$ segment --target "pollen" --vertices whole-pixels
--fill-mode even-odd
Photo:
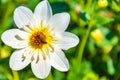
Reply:
[[[30,36],[29,39],[29,44],[32,48],[37,49],[41,49],[44,47],[42,46],[47,46],[51,44],[53,44],[51,43],[55,40],[53,40],[53,36],[51,36],[50,31],[46,28],[42,28],[40,29],[36,29],[32,31]]]
[[[44,33],[38,31],[38,32],[33,33],[30,38],[30,45],[35,48],[43,48],[41,47],[45,44],[47,44],[46,37]]]

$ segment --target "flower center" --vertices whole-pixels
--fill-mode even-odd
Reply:
[[[47,27],[48,28],[44,27],[40,27],[38,28],[32,29],[30,33],[29,40],[28,38],[29,42],[28,40],[30,46],[34,49],[41,49],[41,50],[46,48],[47,50],[51,45],[52,47],[52,44],[56,42],[55,38],[55,34],[52,35],[51,33],[53,30]]]
[[[28,43],[30,47],[34,50],[36,50],[40,52],[38,53],[42,53],[43,59],[46,59],[46,56],[50,54],[49,53],[54,51],[54,49],[53,45],[56,44],[57,40],[56,38],[56,34],[54,32],[53,28],[46,27],[40,26],[40,27],[32,29],[31,27],[28,38]],[[36,64],[39,60],[39,54],[36,55],[38,55],[36,60]],[[31,59],[32,62],[34,60],[34,56],[32,56]],[[16,36],[16,38],[20,39],[22,39],[18,37],[20,36]],[[22,60],[23,62],[25,58],[23,54],[23,60]]]
[[[33,33],[30,38],[30,45],[35,48],[43,48],[41,47],[45,44],[47,44],[46,37],[47,36],[43,35],[45,34],[39,31],[38,31],[34,33]]]

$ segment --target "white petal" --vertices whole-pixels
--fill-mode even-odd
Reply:
[[[65,29],[66,31],[66,27],[67,28],[70,21],[70,17],[68,13],[58,13],[60,14],[56,14],[51,17],[48,23],[50,27],[52,27],[59,31],[62,31],[62,33]]]
[[[67,71],[68,71],[69,67],[69,64],[67,58],[65,56],[63,51],[57,49],[56,51],[55,49],[55,52],[50,54],[50,58],[51,64],[52,66],[60,71],[64,71],[62,72]]]
[[[62,35],[62,37],[59,41],[57,45],[61,48],[61,49],[66,50],[75,46],[79,43],[79,38],[75,35],[71,33],[67,32],[64,32],[60,35]]]
[[[28,40],[24,40],[27,38],[28,34],[28,33],[25,32],[18,29],[11,29],[6,31],[2,34],[1,38],[3,42],[9,46],[13,47],[14,48],[19,48],[17,49],[22,48],[23,48],[27,46],[28,46],[27,41]],[[17,39],[17,37],[21,38],[22,40]]]
[[[16,8],[14,12],[14,20],[18,28],[22,28],[26,25],[29,24],[30,20],[33,18],[33,14],[31,10],[23,6],[19,6],[21,7]]]
[[[46,59],[43,59],[42,54],[41,56],[42,53],[39,54],[39,61],[37,63],[36,61],[38,54],[37,52],[36,57],[34,55],[35,60],[33,60],[31,64],[32,70],[35,76],[39,78],[43,79],[47,77],[51,69],[51,64],[50,66],[49,58],[47,56]]]
[[[45,21],[46,22],[52,15],[52,10],[50,5],[48,1],[46,0],[44,0],[40,2],[36,7],[34,13],[35,18],[36,16],[36,20],[37,18],[39,22],[38,23],[42,22],[40,21]]]
[[[30,49],[26,48],[26,49],[17,50],[14,52],[13,53],[10,58],[10,63],[9,61],[10,65],[10,68],[13,70],[20,70],[24,68],[29,64],[31,60]],[[23,62],[23,55],[25,58]]]

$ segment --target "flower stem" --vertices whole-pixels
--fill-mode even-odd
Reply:
[[[14,80],[19,80],[19,76],[17,71],[12,71],[14,78]]]
[[[88,26],[87,30],[86,31],[85,35],[82,39],[81,43],[79,44],[78,49],[77,61],[81,64],[83,54],[86,43],[89,36],[90,31],[92,26],[93,26],[94,22],[94,17],[93,19],[94,15],[94,13],[96,6],[95,8],[96,4],[96,0],[91,6],[91,8],[89,12],[89,13],[91,16],[90,20],[87,22]]]
[[[9,80],[13,80],[13,76],[11,75],[9,71],[2,66],[0,66],[0,71],[2,71],[8,79]]]
[[[86,43],[91,29],[91,23],[90,25],[89,23],[88,28],[85,35],[82,40],[78,47],[78,50],[77,61],[81,64],[83,54]]]

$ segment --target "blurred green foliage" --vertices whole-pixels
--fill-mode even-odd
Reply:
[[[70,70],[67,72],[63,73],[58,71],[54,69],[52,69],[51,74],[44,80],[120,80],[120,0],[49,0],[50,3],[53,10],[53,13],[68,12],[71,16],[71,21],[67,31],[71,32],[79,36],[80,40],[80,42],[78,46],[74,48],[64,51],[70,63]],[[17,72],[16,71],[12,71],[9,67],[9,58],[12,53],[14,50],[10,47],[6,45],[0,40],[0,80],[40,80],[35,77],[31,71],[30,66],[29,66],[22,70]],[[0,0],[0,36],[6,30],[13,28],[17,27],[16,26],[13,20],[13,13],[15,8],[19,6],[23,5],[28,7],[33,11],[35,7],[41,0]]]

